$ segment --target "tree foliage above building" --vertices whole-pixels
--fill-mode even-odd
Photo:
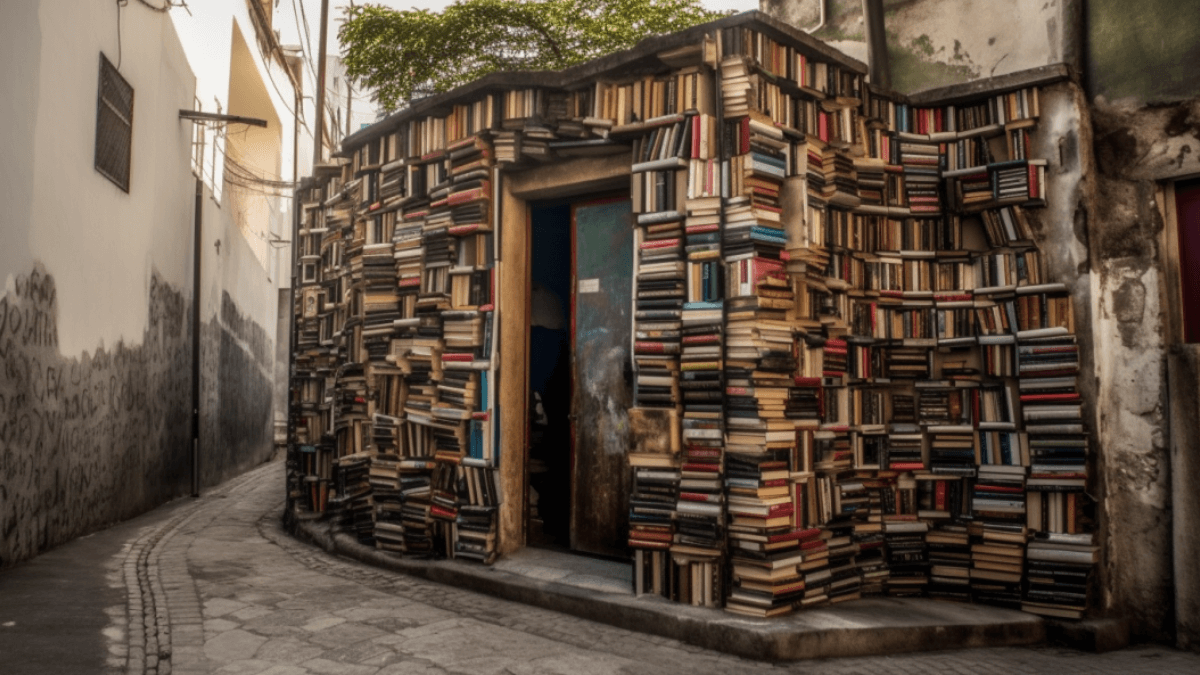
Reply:
[[[628,48],[647,36],[672,33],[725,15],[707,10],[696,0],[460,0],[439,13],[423,9],[397,10],[376,5],[351,6],[339,31],[347,73],[359,85],[371,90],[385,109],[393,110],[422,97],[448,90],[496,71],[556,70]]]

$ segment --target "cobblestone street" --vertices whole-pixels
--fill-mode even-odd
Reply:
[[[281,675],[316,673],[367,675],[465,673],[760,673],[781,671],[811,673],[1155,673],[1200,671],[1200,656],[1161,647],[1135,647],[1103,656],[1050,647],[965,650],[899,656],[773,664],[756,662],[385,571],[334,557],[291,538],[280,527],[282,464],[276,461],[211,491],[199,500],[175,503],[139,519],[137,528],[115,528],[91,538],[124,537],[107,564],[108,594],[126,593],[128,607],[106,606],[111,623],[103,632],[106,653],[95,654],[95,671],[168,674],[215,673]],[[6,673],[42,672],[7,648],[4,630],[16,630],[0,617],[0,668]],[[8,571],[0,575],[0,598],[10,588]]]

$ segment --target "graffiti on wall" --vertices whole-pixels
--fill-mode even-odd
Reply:
[[[138,514],[191,490],[191,301],[155,273],[151,273],[147,324],[141,345],[129,346],[122,342],[68,359],[59,352],[57,295],[54,278],[39,264],[27,275],[19,276],[0,300],[0,567],[8,566],[78,536]],[[272,449],[272,413],[273,341],[263,328],[242,313],[226,292],[220,314],[201,324],[201,484],[211,486],[267,459]]]
[[[216,375],[202,377],[202,410],[213,412],[202,417],[201,449],[202,457],[200,471],[202,482],[207,485],[218,483],[256,465],[268,457],[273,447],[273,341],[262,327],[240,311],[231,296],[225,291],[222,298],[220,320],[207,322],[201,326],[201,368],[203,373]]]
[[[53,277],[38,265],[30,274],[19,277],[0,301],[0,566],[12,564],[76,536],[132,516],[177,495],[189,482],[190,345],[187,300],[155,274],[151,275],[148,324],[142,344],[131,348],[122,343],[66,359],[58,351],[56,287]]]

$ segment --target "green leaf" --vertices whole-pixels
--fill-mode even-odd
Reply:
[[[423,10],[395,10],[374,4],[346,7],[346,18],[339,31],[347,74],[358,86],[373,92],[378,104],[392,111],[420,98],[466,84],[494,71],[557,70],[631,47],[646,37],[676,32],[725,15],[705,9],[695,0],[460,0],[440,13]]]

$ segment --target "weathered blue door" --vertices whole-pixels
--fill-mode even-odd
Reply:
[[[629,480],[626,458],[628,443],[628,409],[631,404],[631,335],[633,240],[631,202],[626,198],[577,203],[572,208],[575,259],[572,308],[573,328],[573,434],[571,548],[584,552],[625,557],[628,522],[627,504]]]

